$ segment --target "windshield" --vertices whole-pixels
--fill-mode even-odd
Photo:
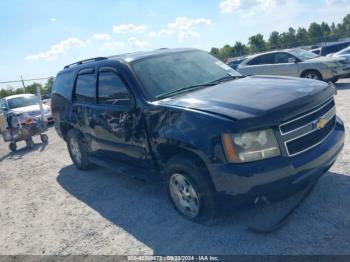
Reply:
[[[310,51],[307,51],[303,49],[292,49],[287,51],[298,58],[303,61],[306,60],[312,59],[320,56]]]
[[[335,56],[340,55],[350,54],[350,47],[346,47],[348,48],[343,49],[340,51],[334,54]]]
[[[146,58],[135,62],[132,66],[142,85],[143,90],[145,94],[150,100],[154,100],[165,94],[174,93],[178,90],[183,90],[190,87],[203,85],[217,80],[232,77],[237,77],[241,76],[240,74],[216,58],[203,51],[187,51],[185,52],[181,52],[161,55],[159,56]]]
[[[19,97],[8,99],[7,101],[9,109],[12,109],[24,107],[35,105],[38,105],[39,103],[38,98],[35,96],[21,96],[23,97]]]

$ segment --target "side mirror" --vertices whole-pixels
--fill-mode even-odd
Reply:
[[[296,58],[295,57],[291,57],[289,58],[288,59],[288,63],[297,63],[298,62]]]

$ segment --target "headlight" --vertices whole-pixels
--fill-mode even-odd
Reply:
[[[266,159],[280,155],[280,150],[272,129],[268,129],[264,130],[234,134],[222,134],[222,140],[227,158],[231,162],[237,163],[248,162]]]

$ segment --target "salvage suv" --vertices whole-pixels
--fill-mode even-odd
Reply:
[[[244,77],[206,52],[194,49],[161,49],[153,51],[95,58],[77,62],[67,66],[57,75],[52,94],[52,111],[57,132],[67,143],[71,158],[78,169],[86,170],[98,165],[110,168],[120,173],[144,177],[153,181],[164,181],[171,200],[178,211],[186,217],[197,222],[203,222],[216,216],[220,203],[239,205],[253,203],[261,199],[272,199],[288,196],[315,181],[332,166],[344,144],[344,125],[336,115],[334,96],[336,87],[325,82],[287,77],[265,76]]]

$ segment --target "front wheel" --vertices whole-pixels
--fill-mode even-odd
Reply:
[[[41,134],[40,137],[42,142],[44,143],[48,143],[48,136],[45,134]]]
[[[32,138],[33,137],[31,137],[27,139],[26,142],[26,147],[30,149],[34,147],[34,142]]]
[[[88,156],[88,152],[87,147],[84,143],[82,136],[80,133],[73,129],[72,129],[68,131],[67,136],[67,144],[69,153],[72,160],[76,167],[81,170],[87,170],[92,168],[93,164],[89,161]]]
[[[183,157],[179,155],[171,158],[166,165],[166,184],[169,197],[177,211],[182,215],[188,219],[198,223],[211,224],[216,220],[218,212],[216,197],[216,192],[207,170],[199,163],[190,157]]]
[[[315,80],[319,80],[322,81],[322,79],[323,79],[321,74],[318,71],[314,70],[309,70],[305,72],[304,72],[301,77]]]

